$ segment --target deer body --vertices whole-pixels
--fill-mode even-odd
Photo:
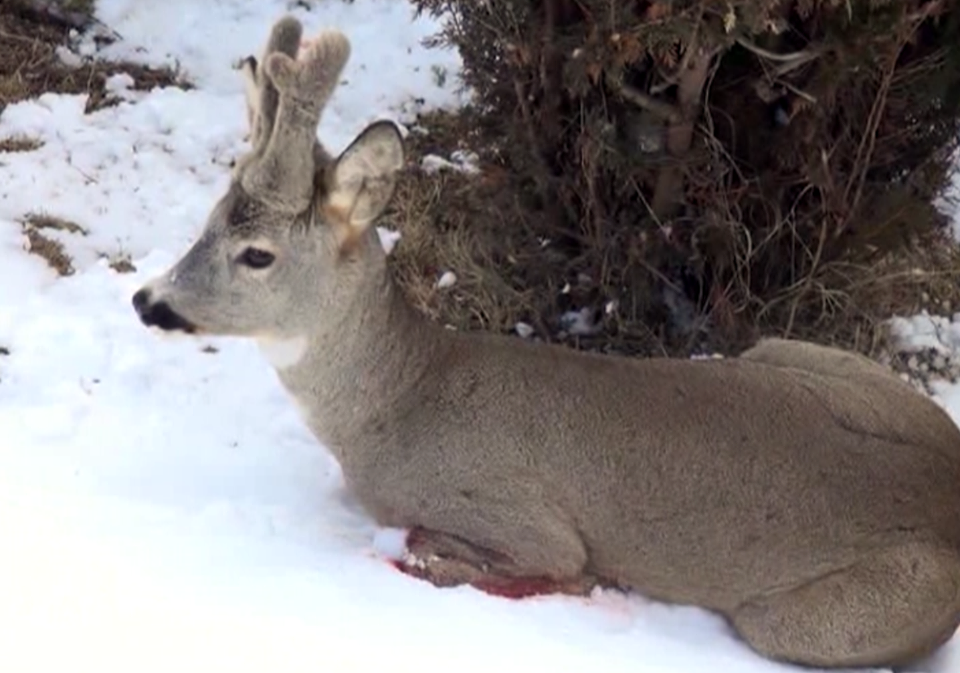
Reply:
[[[583,353],[508,337],[450,332],[415,313],[395,285],[372,224],[392,195],[392,177],[402,164],[399,137],[385,125],[373,125],[334,160],[310,136],[348,53],[344,37],[328,33],[298,58],[299,24],[285,18],[273,29],[262,67],[250,66],[252,153],[240,163],[233,185],[214,211],[204,234],[173,271],[140,290],[133,302],[146,325],[257,338],[314,434],[339,460],[348,487],[379,524],[418,530],[409,546],[419,557],[418,573],[438,584],[544,578],[558,587],[613,583],[658,599],[718,610],[756,651],[775,659],[820,666],[897,665],[931,653],[960,625],[960,430],[937,405],[866,358],[809,344],[769,339],[737,359],[713,361],[639,360]],[[290,178],[310,166],[310,181]]]
[[[854,373],[832,374],[752,361],[750,352],[740,359],[699,362],[667,359],[624,360],[497,336],[451,332],[427,322],[409,310],[381,260],[363,264],[380,272],[365,280],[346,312],[331,319],[335,332],[314,334],[300,363],[277,371],[316,436],[335,454],[351,490],[381,525],[432,530],[460,537],[510,558],[515,574],[569,579],[587,573],[664,600],[701,605],[732,615],[747,601],[805,584],[901,545],[928,544],[952,557],[960,547],[960,446],[955,426],[946,414],[899,379],[868,363],[862,376],[878,377],[870,388]],[[952,575],[952,609],[960,611],[960,565]],[[380,259],[379,243],[368,240],[363,253]],[[818,348],[823,363],[832,352]]]

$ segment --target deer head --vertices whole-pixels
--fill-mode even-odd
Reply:
[[[396,173],[403,165],[403,148],[397,127],[388,121],[370,124],[337,158],[330,157],[315,135],[323,110],[348,60],[351,45],[340,31],[325,31],[301,46],[302,26],[297,20],[286,16],[273,26],[261,59],[247,58],[241,67],[246,77],[250,151],[237,161],[228,189],[211,211],[202,234],[173,268],[146,284],[133,297],[133,305],[144,325],[167,331],[276,339],[303,335],[331,306],[342,306],[358,279],[365,275],[360,257],[377,246],[366,245],[376,234],[371,226],[392,197]]]

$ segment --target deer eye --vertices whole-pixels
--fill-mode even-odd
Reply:
[[[267,251],[258,248],[248,247],[241,254],[239,258],[240,262],[254,269],[263,269],[271,265],[275,259],[275,255]]]

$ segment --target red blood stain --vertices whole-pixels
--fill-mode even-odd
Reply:
[[[515,600],[537,596],[558,593],[563,593],[561,587],[554,581],[547,578],[502,578],[498,577],[479,580],[469,584],[473,587],[490,595]],[[409,576],[426,579],[419,575],[417,570],[398,560],[390,560],[389,563],[397,570]]]
[[[502,577],[488,577],[469,583],[473,587],[490,595],[516,600],[541,595],[560,593],[566,593],[563,587],[556,581],[543,577],[512,578]],[[407,548],[414,550],[421,544],[429,541],[429,536],[425,530],[419,527],[414,527],[407,532]],[[390,560],[391,564],[394,568],[407,575],[429,581],[419,569],[411,567],[398,560]]]
[[[396,569],[405,574],[413,576],[414,575],[409,567],[405,563],[400,560],[394,559],[390,559],[388,562]]]
[[[491,595],[516,600],[535,596],[552,594],[560,592],[557,583],[547,578],[530,577],[532,578],[523,578],[509,579],[501,578],[482,580],[472,583],[472,587]]]

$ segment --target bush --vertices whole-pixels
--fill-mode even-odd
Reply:
[[[445,240],[470,238],[470,227],[485,232],[487,247],[516,246],[511,250],[474,249],[472,264],[497,269],[513,307],[510,311],[483,310],[475,298],[435,299],[434,311],[458,325],[508,330],[518,318],[531,322],[543,338],[557,339],[566,302],[591,306],[603,328],[578,344],[634,352],[690,353],[703,348],[733,353],[765,333],[799,337],[871,350],[879,318],[917,310],[929,297],[956,301],[958,257],[947,217],[933,205],[950,180],[960,118],[960,13],[955,0],[411,0],[418,9],[447,17],[435,44],[457,47],[464,61],[463,82],[476,93],[476,104],[466,117],[484,168],[484,179],[446,180],[445,190],[477,219],[417,224]],[[484,206],[463,206],[465,189]]]

